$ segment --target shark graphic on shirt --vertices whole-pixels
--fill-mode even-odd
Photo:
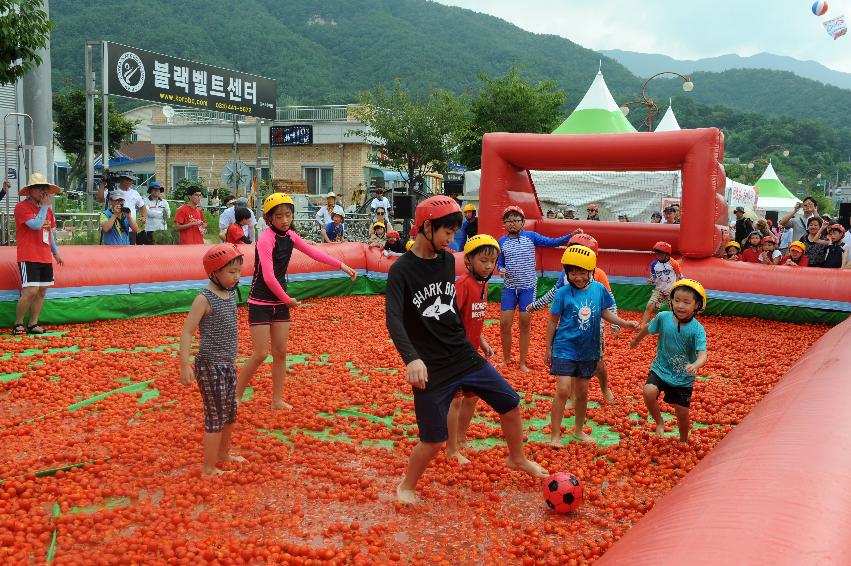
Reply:
[[[451,301],[447,304],[443,304],[439,295],[433,304],[427,307],[422,313],[422,317],[431,317],[439,320],[442,315],[448,311],[456,312]]]

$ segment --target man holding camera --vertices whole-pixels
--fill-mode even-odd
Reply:
[[[137,217],[137,209],[139,212],[138,220],[143,226],[147,221],[147,211],[144,200],[138,191],[134,189],[132,185],[134,180],[132,176],[126,172],[121,172],[115,175],[116,180],[116,186],[108,191],[108,194],[118,193],[124,201],[126,207],[130,209],[132,218],[135,224]],[[103,175],[101,182],[96,198],[97,202],[105,202],[105,198],[106,191],[113,179],[108,169],[105,169]],[[136,244],[136,232],[130,233],[130,244]],[[105,206],[105,210],[111,208],[110,206]]]
[[[130,208],[125,206],[125,202],[123,197],[119,191],[112,191],[109,195],[109,207],[101,212],[100,217],[100,224],[103,236],[102,241],[103,245],[131,245],[130,234],[136,234],[139,230]]]

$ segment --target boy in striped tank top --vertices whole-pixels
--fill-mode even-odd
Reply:
[[[512,329],[515,310],[519,309],[519,369],[525,372],[530,371],[526,364],[530,339],[531,313],[527,311],[527,307],[534,302],[537,283],[536,260],[535,247],[555,247],[566,244],[571,236],[582,231],[578,229],[564,236],[556,238],[549,238],[535,232],[522,230],[525,223],[525,215],[519,206],[508,206],[504,211],[502,216],[507,234],[498,240],[501,250],[497,265],[499,273],[504,278],[500,318],[500,332],[504,364],[511,365]]]
[[[203,458],[202,473],[204,477],[214,477],[225,472],[216,466],[225,462],[245,462],[243,457],[230,453],[232,428],[236,420],[237,405],[236,401],[237,311],[235,294],[239,281],[244,256],[235,244],[223,243],[209,249],[203,259],[204,268],[210,280],[209,284],[194,300],[183,328],[180,345],[180,384],[192,385],[193,372],[189,357],[194,333],[200,328],[200,342],[194,365],[194,373],[203,401],[204,419]]]

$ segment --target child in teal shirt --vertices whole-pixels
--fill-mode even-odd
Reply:
[[[658,334],[657,353],[650,370],[643,392],[645,403],[656,424],[656,434],[661,437],[664,432],[664,424],[658,402],[659,393],[664,393],[666,402],[674,406],[681,442],[687,442],[690,426],[689,410],[695,374],[707,361],[706,333],[703,327],[693,316],[704,310],[706,303],[706,292],[699,282],[689,279],[682,279],[673,285],[671,291],[671,311],[661,312],[632,339],[631,348],[637,348],[641,340],[649,333]]]

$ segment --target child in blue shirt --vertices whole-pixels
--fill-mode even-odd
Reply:
[[[343,237],[345,228],[344,219],[344,215],[338,212],[334,212],[332,215],[332,222],[328,223],[322,230],[322,234],[324,242],[329,243],[343,241]]]
[[[614,304],[613,297],[601,283],[593,280],[593,273],[596,267],[596,254],[588,247],[577,245],[566,248],[561,261],[568,278],[568,284],[558,290],[551,306],[547,329],[545,363],[550,366],[550,374],[557,376],[557,385],[551,411],[551,445],[561,447],[561,424],[567,400],[574,394],[576,421],[573,436],[581,442],[594,442],[583,430],[586,418],[589,380],[594,376],[601,354],[601,319],[632,329],[638,328],[638,323],[624,320],[609,310]]]
[[[690,425],[689,410],[695,374],[707,361],[706,333],[703,327],[694,317],[706,307],[706,294],[702,285],[695,280],[681,279],[671,287],[671,311],[661,312],[632,339],[631,347],[635,349],[648,333],[658,334],[657,353],[651,367],[643,392],[645,403],[656,424],[656,434],[661,437],[664,432],[664,424],[658,402],[659,393],[664,393],[666,402],[674,407],[678,423],[680,442],[687,443]]]
[[[580,228],[560,238],[548,238],[537,233],[522,230],[525,220],[523,210],[516,206],[508,206],[503,213],[503,220],[507,233],[498,242],[501,249],[497,265],[499,273],[504,278],[500,318],[500,331],[504,364],[511,364],[512,328],[515,309],[519,308],[519,326],[520,330],[519,343],[519,369],[525,372],[529,371],[526,362],[530,339],[531,313],[526,309],[535,299],[537,281],[535,247],[554,247],[566,244],[572,235],[581,232]]]

